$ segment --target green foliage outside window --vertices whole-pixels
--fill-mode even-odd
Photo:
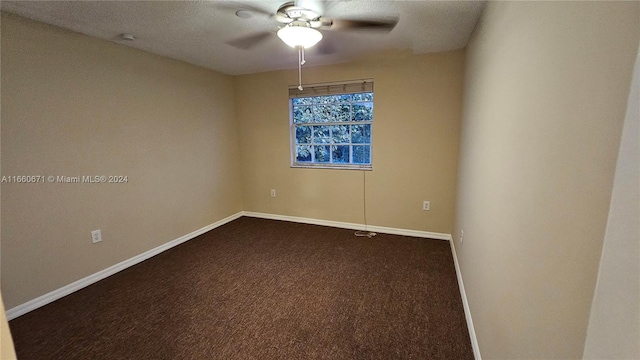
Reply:
[[[292,130],[294,134],[294,165],[320,165],[342,167],[350,165],[357,167],[366,167],[371,165],[371,130],[373,118],[373,91],[361,93],[291,98],[292,114]]]

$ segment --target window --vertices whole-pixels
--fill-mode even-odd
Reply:
[[[306,87],[301,91],[294,87],[289,89],[290,101],[291,141],[292,167],[300,167],[342,168],[351,169],[371,169],[372,165],[371,137],[373,117],[374,97],[372,80],[361,80],[353,82],[315,85]]]

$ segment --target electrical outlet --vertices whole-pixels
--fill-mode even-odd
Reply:
[[[430,209],[430,201],[423,201],[423,210],[425,211],[429,211]]]
[[[275,189],[271,189],[271,197],[276,197],[276,191]]]
[[[99,229],[97,230],[91,231],[92,241],[94,243],[100,242],[102,241],[101,234],[101,230]]]
[[[461,229],[460,232],[459,241],[460,239],[460,244],[464,243],[463,242],[464,234],[464,230]]]

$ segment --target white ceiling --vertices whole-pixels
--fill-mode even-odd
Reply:
[[[0,1],[1,10],[89,35],[234,75],[297,67],[297,52],[279,40],[275,33],[279,24],[274,20],[255,11],[250,19],[238,18],[234,12],[247,5],[273,13],[287,0],[263,1]],[[326,2],[324,17],[364,19],[362,18],[399,17],[398,25],[389,33],[354,31],[323,31],[324,40],[307,51],[307,66],[322,65],[347,61],[374,53],[397,50],[419,53],[449,51],[465,47],[484,6],[485,1],[397,1],[344,0]],[[273,35],[249,50],[238,49],[225,42],[262,31],[273,31]],[[117,36],[122,33],[130,33],[136,37],[136,41],[124,41]],[[318,49],[328,44],[335,50],[333,54],[320,54]]]

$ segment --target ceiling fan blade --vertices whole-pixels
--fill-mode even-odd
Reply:
[[[321,0],[324,12],[321,14],[324,14],[329,10],[333,9],[337,4],[343,1],[344,0]]]
[[[267,31],[253,34],[239,38],[231,40],[226,42],[227,44],[235,47],[241,49],[249,49],[257,45],[264,40],[265,40],[273,34],[270,32]]]
[[[390,32],[396,26],[398,22],[398,18],[388,18],[384,19],[359,20],[353,19],[333,19],[331,23],[330,30],[337,30],[341,31],[346,30],[372,30]]]
[[[320,15],[324,13],[324,1],[318,0],[297,0],[293,3],[298,7],[314,11],[316,14]]]

